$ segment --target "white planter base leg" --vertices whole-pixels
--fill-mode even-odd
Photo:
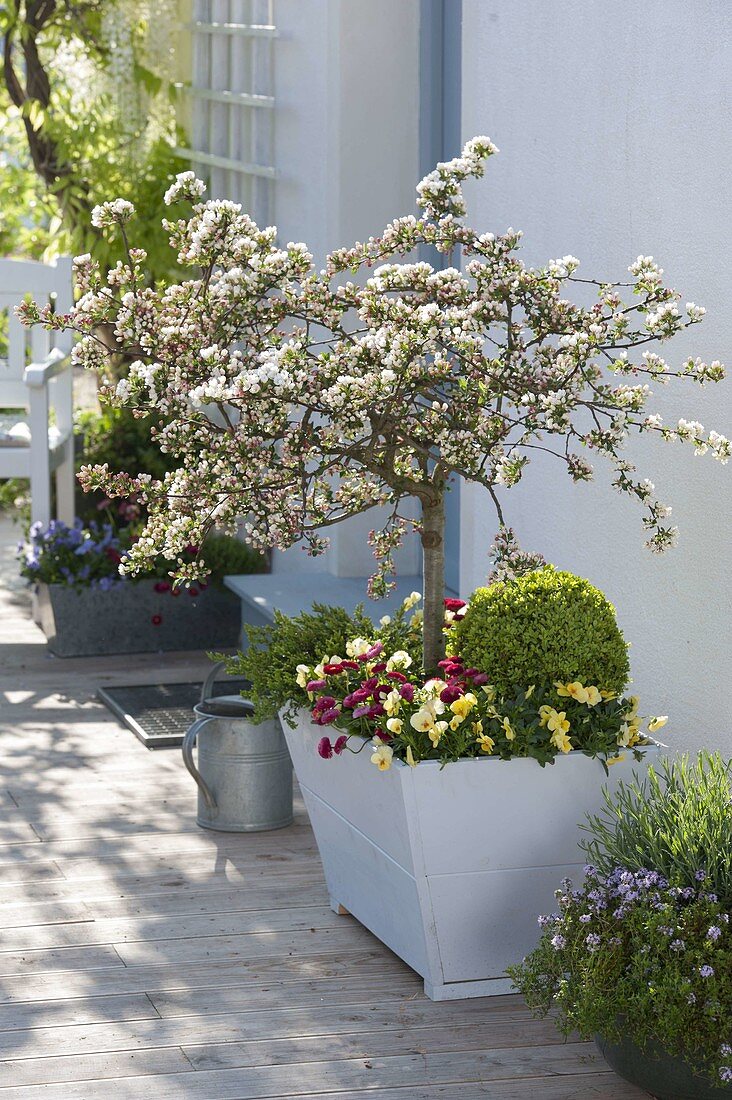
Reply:
[[[338,915],[350,915],[349,911],[336,900],[332,897],[329,897],[329,902],[331,910]]]
[[[454,1000],[512,994],[516,992],[511,979],[507,978],[486,979],[486,980],[439,983],[433,983],[425,978],[424,987],[425,995],[432,1001]]]

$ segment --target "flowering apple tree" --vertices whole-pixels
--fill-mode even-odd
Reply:
[[[160,482],[99,467],[82,469],[81,483],[114,496],[138,493],[150,516],[124,567],[134,574],[162,554],[179,582],[194,579],[198,567],[183,554],[187,545],[200,545],[212,527],[246,517],[246,537],[255,546],[285,548],[301,540],[314,555],[325,549],[327,527],[380,506],[385,509],[370,538],[378,563],[370,594],[381,595],[389,584],[393,553],[410,527],[419,533],[424,553],[424,667],[434,670],[443,653],[445,495],[456,476],[485,486],[503,526],[501,495],[517,483],[535,450],[554,453],[575,482],[593,478],[589,455],[605,456],[614,466],[614,486],[641,502],[650,550],[661,551],[673,543],[676,534],[652,487],[621,454],[630,432],[651,432],[727,461],[731,446],[725,438],[689,419],[672,426],[646,411],[651,384],[682,376],[702,384],[724,377],[722,364],[691,359],[674,369],[651,348],[701,320],[704,310],[690,302],[682,312],[652,258],[639,256],[622,284],[580,278],[571,255],[531,269],[518,256],[520,232],[478,233],[466,224],[462,182],[483,175],[485,161],[498,151],[486,137],[469,140],[460,157],[437,166],[416,188],[421,215],[397,218],[376,238],[333,252],[320,272],[304,244],[278,245],[275,228],[260,229],[234,202],[201,201],[204,187],[190,172],[177,177],[164,199],[188,214],[165,224],[180,265],[194,269],[190,279],[154,290],[145,284],[145,251],[127,244],[133,205],[117,199],[94,209],[96,227],[122,234],[127,258],[104,280],[88,256],[75,261],[81,296],[72,315],[56,317],[31,305],[23,320],[78,330],[77,361],[95,369],[110,352],[97,336],[100,326],[114,331],[117,347],[130,361],[128,375],[106,394],[108,401],[158,415],[157,441],[180,465]],[[411,258],[422,244],[462,259],[462,267],[437,268]],[[595,304],[575,305],[567,295],[575,284],[588,284]],[[407,505],[418,501],[417,519]]]

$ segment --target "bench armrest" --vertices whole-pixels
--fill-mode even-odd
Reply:
[[[65,352],[58,348],[52,350],[42,362],[30,364],[24,371],[24,382],[30,388],[40,388],[46,385],[51,378],[70,368],[70,352]]]

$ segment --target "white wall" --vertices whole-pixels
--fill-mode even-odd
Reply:
[[[275,48],[275,164],[279,175],[275,187],[275,219],[282,240],[305,240],[319,265],[330,250],[379,233],[392,218],[415,208],[415,186],[418,180],[419,42],[419,0],[277,0],[275,16],[280,36]],[[310,559],[299,549],[276,555],[275,570],[312,568],[346,576],[369,575],[375,563],[366,541],[368,531],[377,524],[374,512],[330,529],[332,548],[324,558]],[[418,566],[416,544],[401,554],[400,572],[415,573]]]
[[[524,229],[524,258],[531,264],[571,252],[582,260],[581,274],[622,279],[630,262],[640,253],[654,255],[683,299],[707,306],[706,322],[664,349],[666,359],[678,363],[688,353],[732,363],[732,299],[731,230],[732,8],[727,0],[616,0],[611,4],[573,0],[464,0],[463,134],[488,134],[502,151],[470,191],[472,225],[485,230]],[[732,466],[693,456],[691,449],[644,440],[631,448],[644,475],[652,477],[662,501],[672,504],[681,535],[679,547],[658,558],[644,550],[639,508],[613,491],[600,470],[595,486],[573,486],[560,467],[536,461],[522,483],[504,497],[507,521],[515,526],[523,544],[600,585],[615,603],[631,649],[634,684],[648,713],[669,713],[668,739],[674,746],[719,748],[732,756],[731,539]],[[669,422],[685,415],[732,435],[732,380],[702,389],[681,382],[659,394],[654,406]],[[483,581],[487,570],[487,550],[497,524],[482,493],[470,488],[463,497],[462,587],[465,592]]]

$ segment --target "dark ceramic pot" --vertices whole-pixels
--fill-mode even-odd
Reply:
[[[608,1042],[599,1036],[595,1036],[596,1043],[611,1068],[623,1079],[645,1090],[658,1100],[725,1100],[732,1097],[732,1085],[713,1086],[707,1079],[694,1073],[682,1059],[669,1055],[658,1045],[649,1042],[643,1051],[631,1041],[626,1039],[618,1044]]]

